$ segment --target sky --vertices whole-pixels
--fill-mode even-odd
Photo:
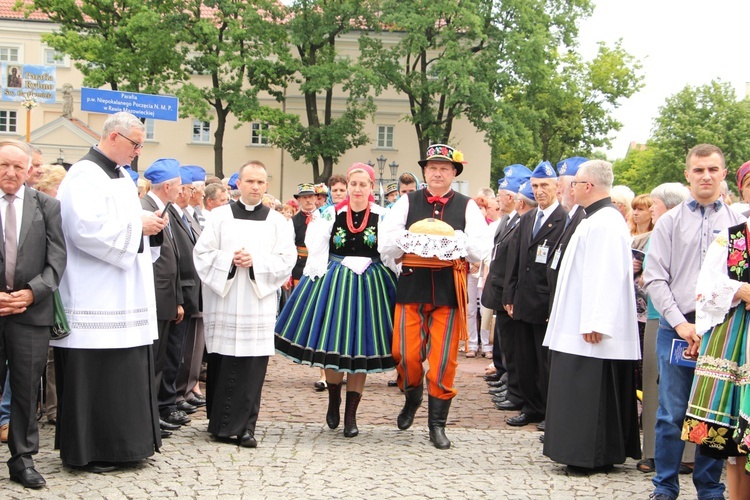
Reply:
[[[667,98],[682,90],[686,85],[697,86],[706,84],[715,79],[732,84],[739,100],[746,96],[746,83],[750,82],[750,31],[747,27],[750,16],[750,2],[742,0],[594,0],[596,7],[593,15],[580,23],[579,38],[579,52],[588,60],[595,58],[598,40],[611,45],[619,39],[623,39],[623,48],[642,62],[645,86],[616,110],[614,116],[624,125],[620,131],[612,134],[612,148],[606,152],[610,160],[624,157],[631,141],[643,143],[650,137],[654,119]]]

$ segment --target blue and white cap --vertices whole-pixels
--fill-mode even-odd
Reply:
[[[522,195],[531,200],[536,201],[532,189],[530,180],[527,180],[520,185],[518,193]]]
[[[559,176],[575,176],[581,164],[589,160],[587,158],[579,157],[571,157],[560,161],[557,165],[557,172]]]
[[[149,180],[153,184],[159,184],[176,178],[180,178],[180,164],[178,160],[173,158],[160,158],[153,162],[149,168],[144,173],[144,177]]]
[[[550,178],[557,179],[557,174],[549,161],[543,161],[536,166],[532,173],[530,177],[539,179]]]

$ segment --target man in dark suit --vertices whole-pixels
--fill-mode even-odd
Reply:
[[[517,360],[514,356],[507,356],[506,353],[514,352],[515,332],[512,325],[513,321],[503,307],[502,299],[508,259],[508,253],[521,216],[536,207],[536,203],[519,193],[522,184],[527,183],[532,172],[522,165],[513,165],[504,169],[506,176],[500,181],[498,197],[501,209],[505,214],[495,235],[495,244],[489,270],[488,281],[485,285],[482,297],[482,305],[496,311],[496,317],[493,346],[493,359],[496,351],[502,354],[502,365],[506,372],[506,383],[496,389],[491,389],[496,407],[501,410],[519,410],[523,403],[519,388]]]
[[[562,233],[566,213],[556,198],[557,176],[551,165],[546,161],[539,164],[534,170],[529,181],[538,207],[522,216],[519,222],[517,243],[509,254],[509,263],[503,295],[503,304],[510,317],[517,321],[513,326],[519,329],[518,342],[514,353],[506,353],[507,356],[515,355],[518,361],[520,389],[524,404],[519,415],[505,420],[511,426],[521,426],[544,420],[546,404],[549,368],[548,349],[542,345],[549,311],[550,292],[547,280],[547,262],[550,257],[550,248]]]
[[[162,431],[176,430],[181,425],[188,423],[190,419],[184,411],[177,410],[174,386],[174,379],[170,382],[163,377],[169,343],[169,338],[176,324],[182,321],[184,315],[182,290],[179,283],[179,255],[174,236],[179,220],[171,220],[163,232],[163,243],[160,248],[158,258],[153,264],[156,299],[156,308],[159,337],[154,343],[155,380]],[[151,190],[140,200],[144,210],[162,213],[167,203],[174,203],[181,188],[181,181],[178,160],[170,158],[163,158],[155,161],[143,174],[152,184]]]
[[[36,419],[37,398],[39,382],[45,367],[53,317],[53,293],[57,288],[66,265],[66,249],[62,229],[59,202],[53,198],[24,186],[31,161],[31,151],[26,144],[10,140],[0,142],[0,187],[3,195],[0,204],[4,241],[1,251],[3,270],[0,277],[0,366],[9,365],[10,386],[13,396],[11,400],[11,421],[8,440],[11,457],[8,463],[11,480],[22,483],[25,488],[41,488],[47,483],[34,467],[32,456],[38,452],[38,431]]]
[[[576,228],[585,215],[584,210],[576,204],[571,183],[577,173],[579,166],[589,160],[581,157],[572,157],[563,160],[557,164],[558,176],[558,199],[567,212],[563,231],[560,237],[553,246],[547,265],[547,275],[550,292],[550,300],[549,309],[551,312],[560,264],[566,248]]]
[[[204,347],[204,339],[200,313],[202,309],[201,296],[201,283],[195,269],[193,258],[193,249],[201,231],[200,225],[188,212],[194,192],[193,173],[190,168],[180,167],[182,186],[175,203],[170,210],[170,218],[174,223],[173,237],[180,256],[178,264],[183,301],[184,320],[176,324],[170,336],[164,377],[174,382],[177,409],[190,414],[195,412],[197,407],[205,405],[205,399],[198,398],[191,392],[198,379]],[[189,377],[192,368],[194,378]]]

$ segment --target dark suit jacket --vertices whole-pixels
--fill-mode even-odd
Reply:
[[[503,304],[513,304],[513,319],[533,324],[544,324],[548,317],[550,292],[547,280],[547,265],[536,262],[537,247],[546,241],[547,246],[551,248],[561,235],[564,225],[565,211],[560,204],[552,213],[541,227],[536,236],[532,238],[533,227],[536,221],[538,209],[532,210],[521,216],[517,230],[518,238],[514,249],[509,253],[508,268],[503,294]],[[548,255],[548,261],[552,258],[551,249]]]
[[[164,240],[161,246],[160,255],[153,265],[156,297],[157,320],[163,321],[174,320],[177,314],[177,306],[183,304],[182,290],[179,284],[179,254],[173,237],[166,227],[162,232]],[[142,208],[149,211],[160,210],[152,198],[147,195],[141,199]],[[174,214],[170,212],[170,225],[173,234],[181,221],[174,221]]]
[[[495,236],[495,244],[487,278],[481,298],[481,302],[483,306],[496,311],[503,309],[502,294],[505,279],[508,257],[508,248],[514,232],[521,217],[517,213],[503,224],[502,221],[498,232]]]
[[[193,258],[193,249],[195,244],[191,238],[188,229],[174,207],[175,206],[171,206],[169,215],[173,231],[173,238],[178,250],[179,258],[178,264],[179,270],[179,282],[182,292],[183,300],[182,304],[184,309],[185,318],[188,318],[202,309],[201,304],[201,291],[200,287],[201,283],[195,269]],[[192,231],[196,240],[200,234],[201,230],[199,225],[188,215],[191,226],[190,231]]]
[[[47,195],[26,187],[21,187],[25,190],[14,280],[16,290],[31,289],[34,295],[34,301],[23,313],[5,317],[19,323],[40,326],[51,326],[53,322],[53,309],[52,294],[57,289],[66,265],[66,248],[61,225],[60,202]],[[4,245],[0,244],[0,258],[2,265],[0,271],[0,290],[6,290]]]
[[[562,258],[576,228],[585,216],[585,210],[579,206],[575,212],[569,224],[564,229],[559,239],[552,249],[547,265],[547,275],[550,292],[549,311],[551,312],[561,262]],[[556,269],[552,269],[552,265],[555,253],[559,247],[561,251],[560,257]],[[563,225],[566,223],[564,218]]]

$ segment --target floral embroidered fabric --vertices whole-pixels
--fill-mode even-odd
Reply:
[[[454,237],[429,235],[406,232],[396,238],[396,243],[398,247],[406,253],[411,253],[419,256],[429,258],[434,257],[446,261],[459,259],[467,256],[467,239],[465,234],[461,231],[456,231]]]

